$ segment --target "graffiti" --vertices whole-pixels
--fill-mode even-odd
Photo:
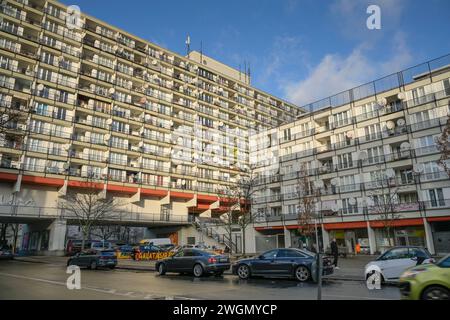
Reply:
[[[167,258],[173,255],[175,253],[171,252],[140,252],[136,253],[135,258],[137,260],[158,260]],[[118,259],[132,259],[132,252],[124,252],[118,251],[116,255]]]

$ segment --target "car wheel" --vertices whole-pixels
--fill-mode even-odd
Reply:
[[[199,264],[195,264],[193,268],[193,273],[195,277],[201,277],[203,274],[203,267]]]
[[[92,270],[96,270],[97,268],[97,263],[94,259],[90,264],[90,269]]]
[[[242,279],[245,280],[250,278],[250,269],[247,265],[243,264],[241,265],[239,265],[237,270],[237,274],[241,280]]]
[[[295,276],[298,281],[303,282],[307,281],[310,277],[310,273],[308,268],[304,266],[299,266],[295,271]]]
[[[162,276],[163,275],[165,275],[166,271],[165,265],[162,263],[161,262],[158,266],[158,274]]]
[[[427,288],[426,288],[422,294],[421,299],[424,300],[448,300],[450,299],[450,295],[449,290],[443,287],[437,286],[431,286]]]

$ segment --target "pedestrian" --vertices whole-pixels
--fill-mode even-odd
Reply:
[[[331,251],[332,256],[333,254],[334,260],[334,265],[335,269],[339,269],[338,265],[337,267],[338,259],[338,254],[339,256],[338,250],[338,246],[335,238],[334,237],[330,245]]]
[[[355,247],[356,253],[357,255],[360,254],[361,250],[361,246],[359,242],[358,241]]]

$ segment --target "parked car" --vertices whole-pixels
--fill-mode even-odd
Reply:
[[[316,254],[305,250],[294,248],[287,248],[285,249],[275,249],[267,251],[255,258],[243,259],[236,261],[232,267],[233,274],[237,275],[242,279],[247,279],[253,276],[275,277],[282,277],[295,278],[299,281],[304,282],[310,280],[316,281]],[[323,256],[323,275],[328,275],[333,273],[332,259],[327,256]]]
[[[170,239],[168,238],[155,238],[153,239],[144,239],[140,241],[140,245],[149,245],[151,244],[159,246],[162,245],[172,244]]]
[[[0,248],[0,259],[5,260],[13,259],[14,256],[11,249],[9,247],[5,246],[4,246]]]
[[[163,244],[158,246],[164,251],[170,251],[174,248],[177,247],[173,244]]]
[[[450,255],[447,255],[435,264],[420,265],[407,270],[400,276],[399,286],[402,299],[417,300],[450,300]]]
[[[369,262],[365,267],[365,278],[367,278],[376,272],[379,272],[382,282],[396,282],[404,271],[409,268],[418,265],[430,263],[434,262],[434,260],[429,252],[425,248],[414,246],[399,246],[390,249],[380,256],[374,261]]]
[[[168,272],[191,273],[196,277],[200,277],[206,274],[212,274],[219,276],[223,274],[223,272],[230,269],[230,261],[228,256],[224,255],[218,255],[217,253],[210,251],[189,248],[187,249],[181,249],[171,257],[158,261],[155,266],[156,269],[161,276]]]
[[[76,254],[68,259],[67,265],[76,265],[80,267],[86,267],[93,270],[97,269],[99,267],[107,267],[111,269],[115,268],[117,264],[117,259],[116,254],[114,250],[95,250],[91,249],[76,253]]]
[[[104,249],[112,249],[113,247],[112,243],[107,241],[93,240],[86,240],[85,243],[84,248],[87,249],[97,249],[95,250]],[[66,248],[66,254],[69,256],[75,255],[77,253],[82,251],[82,240],[68,240]]]

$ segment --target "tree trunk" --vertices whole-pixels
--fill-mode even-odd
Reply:
[[[242,253],[245,254],[246,252],[246,243],[245,239],[246,231],[246,227],[243,227],[242,230]]]

